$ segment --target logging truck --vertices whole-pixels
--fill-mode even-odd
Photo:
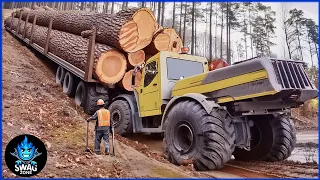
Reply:
[[[291,117],[290,108],[302,105],[305,101],[317,97],[318,91],[307,76],[302,63],[298,61],[259,57],[248,60],[226,67],[212,71],[208,71],[208,62],[206,58],[183,53],[177,53],[162,51],[151,57],[146,61],[144,67],[140,70],[141,78],[140,84],[133,83],[133,91],[129,92],[115,86],[107,86],[92,78],[94,38],[95,34],[94,28],[90,36],[90,42],[88,48],[88,60],[84,71],[76,67],[47,50],[48,40],[43,48],[20,35],[13,29],[6,27],[7,30],[50,59],[58,65],[56,73],[56,82],[63,85],[63,92],[71,96],[75,96],[75,103],[83,107],[86,113],[91,114],[97,109],[96,102],[99,97],[105,101],[110,112],[117,133],[124,136],[129,136],[133,133],[140,133],[163,134],[169,161],[177,165],[192,163],[197,170],[209,170],[222,168],[230,159],[233,154],[236,159],[247,160],[281,161],[289,157],[296,143],[296,134],[294,125]],[[133,78],[138,73],[134,71]]]

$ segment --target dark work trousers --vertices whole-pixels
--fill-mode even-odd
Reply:
[[[105,143],[105,153],[109,153],[109,128],[102,130],[96,130],[95,133],[95,141],[94,148],[95,146],[95,151],[98,155],[100,152],[100,147],[102,137]]]

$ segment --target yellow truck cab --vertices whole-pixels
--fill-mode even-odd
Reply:
[[[173,98],[172,90],[177,82],[182,79],[201,74],[208,71],[207,59],[203,57],[194,56],[185,54],[180,54],[168,52],[163,51],[152,57],[147,61],[145,67],[142,72],[143,76],[141,82],[139,86],[135,88],[135,94],[138,100],[138,104],[140,117],[144,117],[151,116],[161,115],[165,104],[166,104]]]

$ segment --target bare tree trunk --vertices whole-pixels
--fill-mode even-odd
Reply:
[[[183,42],[185,45],[185,41],[186,29],[186,23],[187,9],[187,4],[185,4],[184,13],[185,11],[184,16],[184,25],[183,38]]]
[[[108,13],[108,10],[109,2],[105,2],[104,5],[103,12]]]
[[[175,28],[175,3],[174,1],[173,8],[173,19],[172,28]]]
[[[315,50],[317,55],[317,59],[319,59],[318,52],[317,44],[315,42],[314,44]]]
[[[63,5],[63,10],[67,10],[67,5],[69,4],[65,2]]]
[[[116,2],[112,2],[111,10],[111,14],[115,13],[114,12],[114,3]]]
[[[310,54],[311,58],[311,67],[313,67],[314,66],[313,61],[313,55],[310,41],[308,41],[309,49]]]
[[[228,54],[229,50],[229,33],[228,35],[229,31],[229,4],[230,3],[226,2],[226,60],[228,64],[230,64],[229,61],[229,52]]]
[[[196,3],[192,2],[192,19],[191,17],[192,21],[192,25],[191,29],[192,33],[191,40],[191,54],[194,54],[194,45],[195,47],[194,40],[194,19],[195,11],[194,13],[195,8],[195,4]]]
[[[244,36],[245,50],[245,59],[248,59],[248,54],[247,39],[247,28],[245,33],[244,31]],[[246,19],[246,13],[248,12],[244,12],[244,18],[243,22],[244,26],[247,26]]]
[[[249,13],[249,25],[250,37],[251,35],[250,39],[251,43],[250,42],[251,46],[251,58],[255,57],[253,55],[253,46],[252,31],[252,26],[251,11],[251,7],[249,3],[249,11],[248,9]]]
[[[156,2],[153,2],[153,11],[155,15],[156,12]]]
[[[162,3],[158,2],[158,8],[157,21],[159,25],[161,21],[160,22],[161,14],[161,4]]]
[[[125,2],[123,2],[122,5],[121,9],[124,10],[125,10]]]
[[[165,2],[162,2],[162,7],[161,11],[162,9],[161,22],[161,26],[165,25],[164,24],[164,20],[165,6]]]
[[[206,53],[207,53],[207,48],[205,47],[208,47],[204,45],[207,44],[207,40],[208,24],[208,4],[206,4],[206,8],[205,13],[206,11],[205,15],[206,14],[205,18],[205,22],[206,26],[205,27],[205,31],[204,38],[199,39],[204,41],[202,43],[200,46],[201,47],[199,48],[204,47],[202,50],[202,54],[203,52],[202,56],[208,57]],[[200,37],[202,37],[201,35]]]
[[[197,55],[197,18],[195,15],[194,31],[195,29],[194,36],[194,45],[195,43],[194,48],[194,54]]]
[[[218,24],[218,17],[217,19],[218,15],[218,3],[216,3],[215,6],[216,7],[215,10],[216,13],[215,18],[215,47],[214,45],[215,52],[215,57],[216,59],[218,55],[217,54],[217,38]],[[212,46],[211,47],[212,49]]]
[[[223,26],[224,20],[223,6],[222,8],[221,6],[221,16],[222,14],[221,19],[221,31],[220,46],[220,59],[222,59],[223,54],[222,49],[223,51],[223,28],[224,24]]]
[[[289,41],[288,32],[288,31],[285,27],[285,35],[286,43],[288,50],[289,59],[293,58],[292,57],[290,45]]]
[[[181,32],[182,28],[182,13],[183,7],[182,9],[183,6],[181,1],[180,8],[180,16],[179,29],[179,35],[182,36]]]
[[[299,31],[297,23],[296,22],[296,27],[295,25],[297,34],[299,48],[300,56],[301,60],[303,61],[303,56],[301,43],[300,38]]]
[[[209,22],[210,20],[209,24],[210,28],[209,26],[209,39],[210,37],[209,42],[209,59],[211,62],[212,58],[212,2],[210,2],[210,11],[209,20],[210,18]]]

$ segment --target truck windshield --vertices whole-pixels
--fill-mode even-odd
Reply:
[[[178,80],[181,78],[185,78],[199,74],[203,73],[204,69],[203,68],[203,64],[200,62],[193,61],[181,59],[171,58],[167,58],[167,67],[168,79],[171,80]]]

